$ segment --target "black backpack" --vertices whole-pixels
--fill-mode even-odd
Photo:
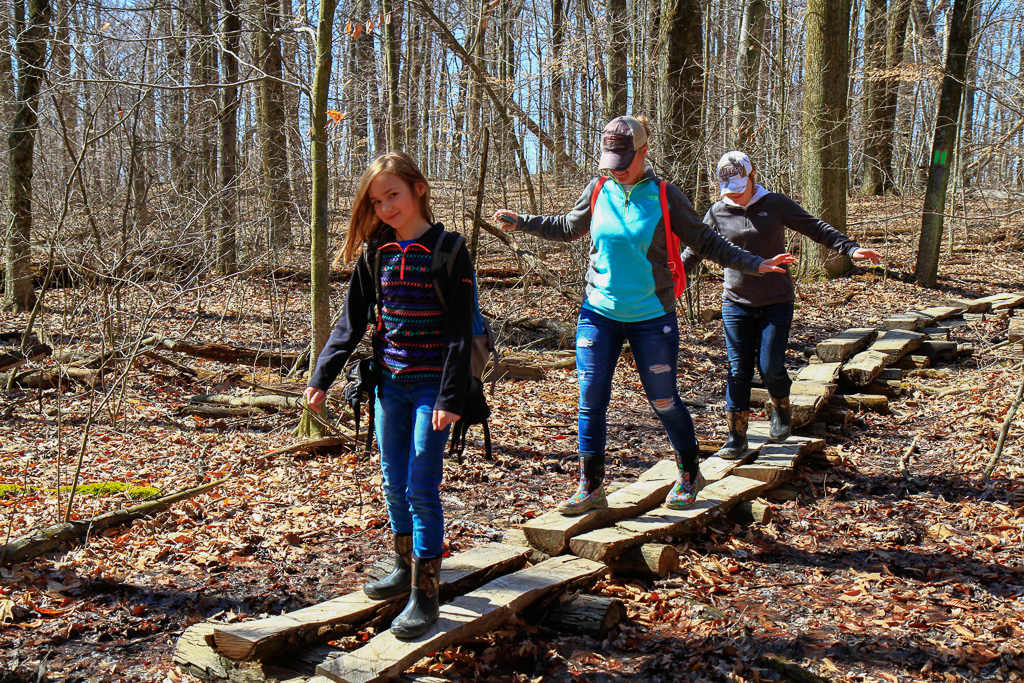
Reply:
[[[359,423],[361,411],[361,405],[365,395],[367,403],[368,420],[366,442],[364,448],[364,455],[369,456],[374,437],[375,415],[375,394],[379,381],[379,374],[371,358],[364,358],[356,361],[349,366],[345,373],[346,383],[343,394],[346,402],[353,411],[356,429],[356,442],[359,438]]]

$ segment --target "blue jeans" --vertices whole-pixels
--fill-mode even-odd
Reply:
[[[751,389],[755,362],[757,358],[762,380],[770,396],[777,398],[788,397],[792,383],[785,367],[785,353],[793,318],[794,306],[792,302],[788,302],[764,306],[747,306],[728,301],[723,302],[722,316],[729,364],[726,398],[726,409],[737,411],[749,410]]]
[[[604,454],[606,446],[606,414],[610,399],[613,374],[625,340],[629,341],[645,393],[666,431],[672,447],[680,453],[697,447],[696,435],[690,413],[680,399],[676,385],[679,339],[678,325],[674,312],[644,321],[629,323],[615,321],[583,307],[579,315],[577,330],[577,371],[580,391],[578,427],[580,454]]]
[[[381,452],[381,464],[387,507],[392,529],[395,534],[413,533],[413,553],[422,558],[431,558],[440,555],[443,549],[444,524],[439,489],[442,480],[444,450],[450,428],[434,432],[431,423],[434,405],[439,392],[439,382],[423,382],[401,385],[382,376],[375,403],[376,419],[376,434]]]

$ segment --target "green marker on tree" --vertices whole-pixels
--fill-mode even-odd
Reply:
[[[936,150],[933,156],[933,163],[945,165],[946,161],[947,153],[946,151]]]

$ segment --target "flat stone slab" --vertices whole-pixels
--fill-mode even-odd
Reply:
[[[841,362],[851,357],[868,346],[877,336],[876,328],[851,328],[836,336],[818,343],[815,350],[817,356],[824,362]]]

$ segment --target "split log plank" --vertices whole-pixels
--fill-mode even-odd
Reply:
[[[922,369],[930,367],[930,361],[927,356],[915,354],[909,354],[900,359],[892,364],[893,367],[907,370]]]
[[[555,510],[535,518],[523,526],[526,539],[532,547],[553,556],[562,554],[568,547],[569,538],[608,525],[620,520],[639,515],[660,505],[678,476],[676,464],[670,460],[662,460],[644,472],[639,480],[607,495],[608,507],[589,511],[580,515],[566,516]]]
[[[605,562],[615,559],[631,547],[663,538],[691,532],[703,526],[717,515],[722,514],[738,502],[755,497],[768,488],[768,484],[743,477],[732,475],[701,490],[694,505],[686,510],[672,510],[662,508],[633,519],[621,521],[614,526],[595,530],[572,539],[569,543],[573,553],[580,557]]]
[[[916,332],[905,330],[889,330],[883,334],[870,346],[869,350],[887,355],[888,360],[887,364],[893,364],[920,347],[924,339],[924,335]]]
[[[936,322],[938,322],[962,315],[964,311],[963,307],[957,306],[931,306],[921,310],[921,312],[927,314]]]
[[[792,421],[792,428],[798,428],[807,425],[814,421],[819,411],[826,404],[826,397],[821,395],[795,394],[790,395],[790,402]]]
[[[950,337],[950,328],[943,326],[920,327],[918,331],[926,335],[927,339],[939,341],[949,341]]]
[[[802,368],[797,375],[797,379],[825,384],[834,383],[838,380],[841,364],[837,362],[822,362],[824,363],[811,364]]]
[[[805,437],[790,436],[785,442],[777,444],[769,444],[763,447],[757,461],[737,467],[734,471],[735,476],[744,477],[764,482],[771,487],[776,486],[787,481],[797,463],[807,454],[820,450],[824,447],[824,440]]]
[[[865,348],[874,340],[877,335],[875,328],[851,328],[836,336],[818,343],[815,349],[817,356],[824,362],[841,362],[853,356]]]
[[[618,599],[601,596],[581,594],[566,602],[560,603],[551,610],[542,622],[545,627],[564,633],[587,636],[600,640],[604,639],[612,629],[626,618],[626,610],[622,601]]]
[[[922,325],[922,320],[919,316],[905,314],[891,316],[882,321],[878,328],[886,331],[895,330],[900,330],[913,331]]]
[[[563,586],[596,580],[608,570],[604,565],[571,556],[562,556],[496,579],[488,584],[441,607],[438,619],[425,635],[413,641],[400,641],[389,631],[379,634],[363,647],[353,652],[347,653],[318,667],[317,673],[342,683],[369,683],[390,679],[423,657],[450,646],[476,637],[497,627],[511,615],[520,611],[545,595]]]
[[[1018,308],[1024,305],[1024,293],[1019,292],[1007,293],[995,295],[985,298],[990,300],[991,306],[990,310],[995,311],[999,311]]]
[[[1012,317],[1008,327],[1008,337],[1011,342],[1021,341],[1024,337],[1024,317]]]
[[[990,309],[991,303],[982,299],[976,299],[972,300],[956,298],[949,298],[944,300],[945,303],[952,307],[962,308],[963,314],[977,314],[986,312]]]
[[[875,380],[881,373],[888,363],[889,355],[873,350],[869,350],[859,353],[843,365],[840,374],[843,380],[855,386],[864,386]]]
[[[299,643],[310,644],[330,640],[336,629],[365,622],[384,610],[401,608],[408,598],[402,596],[386,600],[372,600],[360,590],[349,594],[286,614],[263,619],[216,627],[213,635],[215,649],[221,654],[234,660],[266,660],[278,655],[288,647]],[[488,543],[443,560],[440,578],[442,597],[462,594],[477,587],[495,576],[504,574],[525,564],[529,549],[494,543]]]

